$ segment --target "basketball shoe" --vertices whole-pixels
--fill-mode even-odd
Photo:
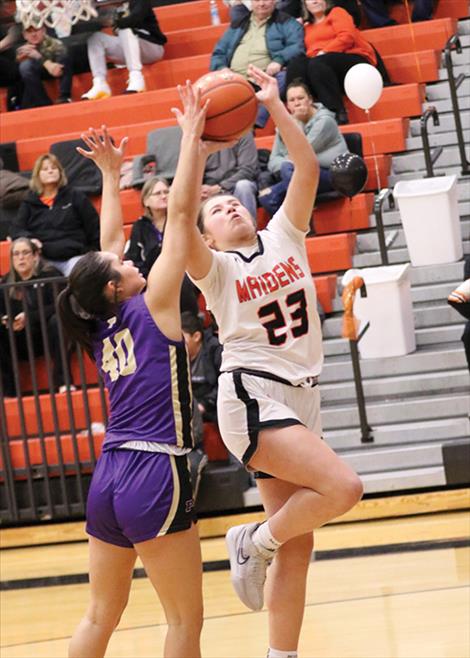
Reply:
[[[134,70],[129,72],[129,78],[127,87],[125,93],[127,94],[144,92],[146,89],[145,82],[142,72]]]
[[[256,611],[262,609],[264,601],[264,586],[266,578],[267,569],[276,552],[267,550],[260,550],[254,543],[252,538],[253,534],[260,524],[256,523],[251,523],[232,527],[227,531],[226,542],[230,560],[232,584],[241,601],[249,608]]]

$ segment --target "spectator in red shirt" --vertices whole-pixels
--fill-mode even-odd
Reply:
[[[350,68],[360,63],[366,63],[377,66],[377,58],[374,49],[364,38],[355,26],[350,14],[340,7],[332,6],[328,0],[303,0],[306,54],[291,60],[287,70],[287,86],[298,77],[307,84],[315,98],[326,107],[335,113],[339,124],[348,123],[347,114],[343,103],[344,79]]]

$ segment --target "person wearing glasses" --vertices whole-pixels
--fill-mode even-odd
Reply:
[[[129,241],[126,246],[125,257],[132,261],[146,279],[153,265],[161,253],[165,225],[167,217],[168,198],[170,189],[168,181],[162,177],[156,176],[146,181],[141,192],[141,201],[144,211],[143,215],[133,224]],[[181,311],[188,311],[197,316],[199,310],[196,297],[195,288],[186,275],[183,280],[181,295]]]
[[[41,326],[40,303],[43,307],[49,346],[53,367],[53,385],[56,390],[65,390],[65,383],[55,309],[53,289],[51,285],[45,285],[39,293],[39,286],[16,286],[10,284],[62,276],[60,271],[40,257],[40,251],[36,243],[27,238],[18,238],[11,243],[9,272],[0,280],[0,365],[2,376],[3,393],[5,397],[15,397],[17,393],[14,380],[12,357],[11,328],[18,361],[30,361],[27,344],[27,325],[29,321],[34,357],[44,354],[44,338]]]

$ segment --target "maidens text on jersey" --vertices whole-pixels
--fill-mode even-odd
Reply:
[[[305,277],[305,273],[297,263],[292,255],[287,260],[278,262],[271,270],[256,276],[248,276],[243,279],[236,279],[235,284],[239,303],[241,303],[267,295],[277,290],[286,286],[295,281]]]

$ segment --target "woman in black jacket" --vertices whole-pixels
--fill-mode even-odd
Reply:
[[[80,256],[89,251],[99,249],[99,220],[97,212],[85,194],[68,186],[64,170],[58,159],[52,154],[43,154],[35,163],[30,183],[31,191],[21,205],[11,231],[12,238],[27,237],[35,240],[44,257],[66,277]]]
[[[125,252],[126,258],[132,261],[146,279],[153,264],[161,253],[165,222],[166,222],[169,185],[164,178],[156,176],[146,181],[141,192],[141,202],[145,213],[133,224],[130,239]],[[181,311],[188,311],[195,315],[199,312],[195,287],[185,274],[182,285],[181,300]]]
[[[6,397],[16,396],[15,388],[10,327],[12,330],[17,360],[22,361],[29,360],[27,341],[27,325],[29,324],[34,356],[44,355],[44,337],[41,328],[41,315],[40,306],[42,306],[46,323],[48,343],[53,365],[53,386],[60,390],[66,386],[62,363],[57,319],[55,311],[53,284],[23,286],[14,284],[18,282],[34,281],[47,278],[62,277],[61,272],[40,258],[38,245],[27,238],[18,238],[12,242],[10,252],[10,270],[0,281],[0,364],[2,376],[3,392]]]

